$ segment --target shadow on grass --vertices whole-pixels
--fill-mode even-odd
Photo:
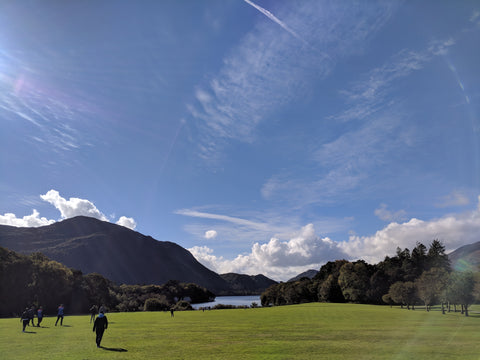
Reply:
[[[120,352],[125,352],[129,351],[127,349],[119,348],[112,348],[101,346],[100,347],[101,349],[109,351]]]
[[[36,333],[35,331],[23,331],[23,333],[33,334],[37,334]]]

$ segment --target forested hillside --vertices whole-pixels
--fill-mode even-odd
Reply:
[[[86,313],[93,304],[98,305],[104,304],[111,311],[134,311],[143,310],[146,305],[153,303],[155,309],[165,309],[176,306],[185,306],[180,300],[186,299],[193,303],[198,302],[205,302],[214,299],[214,294],[203,288],[191,283],[180,283],[176,281],[170,281],[162,285],[126,285],[118,286],[101,275],[96,273],[85,275],[80,271],[69,268],[62,264],[51,260],[38,252],[28,256],[19,254],[4,248],[0,247],[0,316],[9,316],[18,315],[26,306],[43,306],[46,315],[54,315],[55,310],[60,303],[64,304],[67,313]]]
[[[434,240],[428,249],[420,242],[412,251],[398,248],[396,256],[392,257],[387,257],[380,263],[372,265],[361,260],[354,262],[339,260],[325,264],[313,279],[303,278],[299,280],[270,286],[261,296],[262,305],[281,305],[315,301],[330,302],[347,302],[373,304],[397,304],[408,307],[423,303],[427,308],[433,304],[444,303],[452,303],[467,306],[472,303],[478,293],[478,286],[475,290],[475,283],[478,283],[478,273],[452,271],[448,257],[445,253],[445,248],[438,240]]]
[[[85,216],[79,216],[46,226],[35,228],[24,228],[0,225],[0,245],[14,251],[24,254],[39,252],[54,260],[85,273],[98,273],[118,284],[153,284],[160,285],[172,280],[187,283],[194,283],[211,291],[218,295],[230,295],[259,294],[275,281],[260,275],[256,278],[246,279],[237,274],[238,283],[232,282],[230,276],[227,281],[218,274],[202,265],[188,250],[172,242],[155,240],[151,237],[118,225]]]

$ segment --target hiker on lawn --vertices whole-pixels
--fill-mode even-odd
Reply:
[[[58,308],[57,319],[55,325],[56,327],[59,320],[60,320],[60,324],[62,327],[63,323],[64,313],[64,307],[62,303]]]
[[[93,322],[98,311],[98,307],[96,305],[92,305],[92,306],[89,310],[91,315],[90,322],[91,324],[92,320]]]
[[[25,329],[27,325],[29,325],[30,320],[29,315],[29,308],[27,307],[22,314],[21,319],[21,320],[23,323],[23,330],[21,331],[25,332]]]
[[[32,326],[35,326],[34,323],[35,307],[32,305],[30,309],[28,311],[28,315],[29,321],[31,321]]]
[[[95,319],[93,329],[94,333],[96,330],[96,340],[97,348],[100,348],[100,344],[103,336],[104,331],[108,328],[108,322],[107,318],[104,314],[103,312],[100,312],[97,318]]]
[[[43,308],[41,305],[37,311],[37,327],[40,327],[40,323],[42,322],[43,318]]]

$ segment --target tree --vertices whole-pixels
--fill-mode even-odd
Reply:
[[[353,302],[363,302],[366,298],[366,293],[368,289],[369,279],[368,267],[364,261],[358,261],[355,263],[346,263],[341,267],[338,282],[345,300]]]
[[[388,293],[389,288],[392,283],[390,278],[383,269],[378,269],[370,278],[370,288],[367,292],[367,301],[370,303],[381,304],[383,300],[383,296]]]
[[[465,313],[465,316],[468,316],[468,308],[475,300],[474,292],[475,288],[475,277],[473,273],[469,271],[467,272],[455,272],[451,274],[451,279],[449,293],[452,294],[452,298],[454,302],[460,304],[462,307],[462,313]]]
[[[417,242],[416,247],[412,250],[411,257],[411,261],[413,268],[415,271],[415,277],[417,277],[421,275],[426,269],[427,257],[427,248],[421,243]]]
[[[449,273],[451,269],[450,262],[448,256],[445,252],[445,247],[438,239],[434,239],[431,244],[427,254],[427,258],[428,270],[434,268],[438,268],[443,269]]]
[[[341,303],[346,302],[344,297],[340,286],[338,282],[338,278],[340,274],[340,269],[349,261],[343,260],[338,260],[333,262],[329,262],[321,267],[319,272],[317,274],[313,279],[313,280],[318,282],[317,291],[319,301]]]
[[[441,294],[445,288],[447,284],[448,274],[443,268],[432,268],[432,269],[423,273],[415,282],[416,287],[418,295],[423,302],[424,302],[426,311],[428,311],[431,306]]]
[[[346,302],[339,284],[338,283],[338,278],[331,274],[318,286],[318,297],[319,301],[339,303]]]
[[[416,290],[414,282],[396,282],[390,287],[388,295],[389,295],[391,300],[398,304],[402,306],[406,305],[409,310],[411,305],[414,310],[414,306],[417,298],[416,295]],[[384,301],[389,299],[384,297]]]

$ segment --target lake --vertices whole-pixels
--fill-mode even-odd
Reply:
[[[195,304],[191,304],[194,309],[198,309],[202,307],[213,307],[219,304],[239,306],[251,306],[252,302],[256,302],[258,306],[262,306],[261,305],[260,295],[251,295],[247,296],[219,296],[215,298],[215,301],[211,302]]]

